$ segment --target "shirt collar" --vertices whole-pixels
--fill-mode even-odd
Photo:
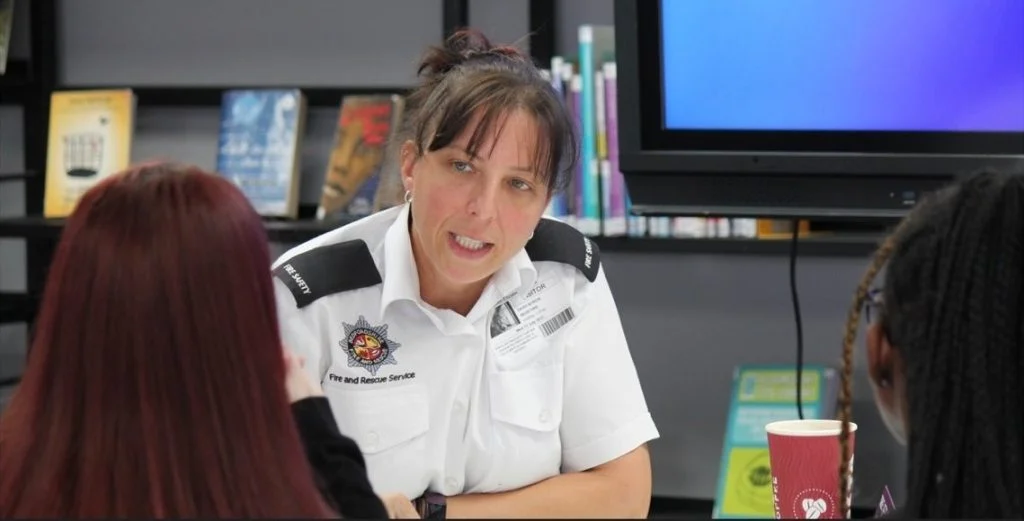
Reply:
[[[391,302],[405,299],[419,302],[419,280],[412,251],[409,227],[409,204],[404,204],[396,219],[388,229],[384,240],[383,283],[381,302],[381,317]]]
[[[418,274],[410,240],[409,221],[410,217],[409,204],[404,204],[396,219],[388,229],[384,241],[384,250],[382,271],[384,272],[380,311],[382,316],[391,303],[400,300],[408,300],[421,303]],[[467,317],[473,321],[482,313],[488,311],[501,300],[524,287],[529,287],[535,282],[537,271],[524,247],[492,276],[480,298]]]

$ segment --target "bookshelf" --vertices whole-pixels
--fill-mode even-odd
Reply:
[[[789,255],[791,239],[697,238],[614,237],[599,237],[592,238],[604,252],[632,253]],[[881,239],[881,235],[869,233],[823,233],[799,238],[798,250],[801,256],[843,256],[866,257],[877,247]],[[278,243],[297,243],[306,241],[326,232],[354,221],[355,217],[325,221],[310,219],[286,220],[264,220],[268,240]],[[0,219],[0,237],[18,237],[34,240],[57,241],[64,225],[64,219],[49,219],[35,216]]]
[[[34,0],[26,3],[29,9],[30,59],[9,59],[6,75],[0,76],[0,104],[22,106],[23,119],[25,172],[0,173],[0,185],[16,181],[25,182],[25,216],[0,218],[0,237],[26,239],[26,293],[0,293],[0,323],[32,323],[45,280],[46,271],[64,223],[63,219],[42,218],[45,181],[44,174],[46,167],[50,96],[56,90],[101,89],[110,86],[65,84],[57,81],[58,47],[53,35],[59,34],[57,0]],[[131,87],[136,96],[138,105],[155,107],[220,106],[223,91],[241,86],[149,86],[117,85],[118,88]],[[289,84],[289,88],[303,88],[309,106],[336,108],[343,96],[391,92],[406,93],[410,86],[305,86]],[[309,219],[295,221],[266,221],[268,239],[275,242],[300,242],[351,221],[345,219],[323,222]],[[469,0],[442,0],[442,34],[447,35],[469,24]],[[546,22],[546,30],[553,31],[554,11],[553,2],[530,0],[531,21],[538,17]],[[550,51],[553,35],[538,47]],[[272,88],[272,85],[250,85],[245,88]]]
[[[56,0],[34,0],[30,2],[17,2],[28,11],[29,50],[27,59],[10,58],[4,75],[0,77],[0,104],[20,106],[22,115],[22,131],[24,138],[24,172],[0,172],[0,189],[8,189],[8,185],[15,182],[24,182],[24,208],[27,215],[42,215],[45,180],[43,175],[36,174],[45,171],[48,124],[46,116],[49,112],[50,94],[55,86],[56,72],[56,44],[52,35],[56,33]],[[6,292],[0,293],[0,324],[13,323],[31,323],[34,316],[37,299],[42,290],[46,269],[53,250],[53,241],[24,237],[26,241],[26,289],[24,293]]]
[[[46,152],[50,95],[56,90],[95,89],[115,87],[111,85],[62,84],[57,81],[57,49],[52,35],[57,33],[57,0],[34,0],[30,3],[31,59],[14,59],[9,62],[7,74],[0,79],[0,103],[22,105],[25,142],[25,172],[0,173],[0,186],[10,181],[25,182],[25,216],[0,219],[0,237],[26,239],[27,292],[23,294],[0,294],[0,306],[4,311],[1,322],[32,322],[37,298],[42,291],[46,270],[65,221],[41,217],[45,182]],[[689,254],[788,255],[791,246],[789,239],[630,237],[594,237],[603,251],[643,254]],[[223,91],[239,88],[272,88],[276,85],[115,85],[132,88],[140,107],[220,107]],[[882,235],[858,231],[850,233],[824,232],[800,238],[799,255],[866,257],[877,245]],[[546,0],[528,0],[529,51],[538,65],[547,66],[555,52],[558,22],[557,2]],[[299,243],[351,221],[353,218],[321,222],[312,218],[312,209],[303,204],[299,220],[266,220],[265,226],[269,240],[279,243]],[[301,85],[287,84],[287,88],[301,88],[311,107],[336,108],[344,96],[384,93],[408,93],[410,86]],[[445,35],[469,24],[469,0],[442,0],[442,30]]]
[[[23,104],[28,97],[31,91],[30,70],[30,62],[27,60],[10,58],[6,66],[6,73],[0,77],[0,104],[8,104],[19,105]]]
[[[684,451],[691,445],[721,443],[714,426],[698,429],[685,441],[670,433],[692,428],[692,414],[672,413],[683,410],[713,417],[713,390],[696,389],[679,376],[680,367],[705,375],[725,374],[719,370],[756,348],[758,357],[788,356],[788,327],[774,327],[790,317],[781,306],[771,306],[786,288],[780,269],[791,249],[787,236],[774,239],[708,238],[598,237],[594,239],[617,269],[612,281],[631,343],[655,348],[636,348],[637,364],[648,383],[651,407],[664,418],[666,439],[660,450],[662,455]],[[0,293],[0,320],[32,324],[50,255],[63,229],[63,220],[41,218],[47,120],[34,114],[48,114],[48,94],[54,89],[102,88],[116,81],[92,75],[90,81],[58,82],[53,71],[59,57],[46,42],[35,41],[32,56],[51,61],[15,60],[9,76],[0,79],[0,103],[23,105],[33,111],[34,121],[25,120],[25,164],[22,169],[35,172],[0,171],[0,178],[27,184],[26,216],[0,220],[0,238],[22,238],[32,248],[27,255],[30,282],[25,293]],[[303,89],[311,107],[317,107],[321,133],[341,97],[348,95],[408,90],[401,79],[373,83],[373,76],[340,76],[337,84],[327,84],[296,75],[283,74],[248,84],[234,76],[213,80],[196,75],[155,80],[141,74],[128,77],[138,85],[115,85],[134,89],[140,107],[148,108],[153,119],[181,117],[152,131],[162,141],[175,139],[177,131],[210,122],[224,90],[241,87],[270,88],[285,85]],[[881,238],[881,231],[852,229],[817,232],[798,241],[799,256],[808,281],[827,280],[819,291],[805,283],[806,296],[814,311],[806,316],[808,344],[832,346],[834,324],[820,325],[843,310],[827,294],[845,290],[849,272],[860,267]],[[575,31],[576,20],[601,21],[590,3],[529,0],[529,50],[539,65],[549,64],[558,43]],[[697,490],[705,478],[684,471],[688,468],[718,468],[702,462],[701,451],[691,451],[684,459],[658,471],[655,494],[703,497]],[[264,223],[269,240],[282,244],[301,242],[347,222],[315,222],[310,208],[301,206],[298,221],[268,220]],[[652,503],[652,517],[675,515],[709,516],[713,506],[709,500],[693,505],[662,500]],[[53,24],[56,0],[32,0],[34,34],[61,36]],[[467,2],[444,1],[446,31],[466,23]],[[718,314],[735,311],[736,315],[749,317],[773,327],[745,332],[740,324]],[[204,155],[208,149],[190,142],[173,150],[196,150]],[[681,395],[684,403],[665,406],[665,397]],[[152,140],[144,147],[147,153],[163,151]],[[656,348],[667,344],[685,347],[668,351]],[[687,401],[685,396],[696,393],[701,399]],[[656,359],[643,353],[658,350]],[[510,27],[523,24],[518,18]],[[367,50],[372,60],[377,52]],[[202,110],[175,110],[194,107]]]
[[[136,97],[139,107],[220,107],[223,93],[228,90],[254,88],[250,86],[207,86],[199,87],[183,86],[136,86],[131,88]],[[319,107],[337,109],[342,99],[347,96],[389,93],[406,94],[411,90],[411,86],[340,87],[281,85],[261,85],[257,88],[301,89],[310,107]],[[74,87],[91,89],[114,88],[121,88],[118,86],[102,86]]]

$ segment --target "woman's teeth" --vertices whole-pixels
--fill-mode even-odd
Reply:
[[[489,243],[473,239],[457,234],[453,234],[456,242],[461,246],[467,249],[472,250],[477,250],[481,249]]]

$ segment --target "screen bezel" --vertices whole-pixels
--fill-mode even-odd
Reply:
[[[639,98],[641,149],[653,150],[701,152],[751,152],[773,154],[857,154],[911,156],[939,156],[950,158],[985,157],[1015,155],[1024,155],[1024,132],[930,132],[876,131],[744,131],[722,130],[682,130],[665,128],[664,103],[662,36],[662,0],[636,2],[636,18],[644,27],[636,33],[638,63],[642,88]]]

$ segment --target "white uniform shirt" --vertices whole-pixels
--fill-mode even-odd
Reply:
[[[432,307],[421,300],[408,229],[408,204],[375,214],[292,248],[275,263],[275,285],[284,345],[306,358],[306,366],[322,384],[342,433],[354,439],[364,453],[371,483],[378,493],[400,492],[413,499],[429,490],[447,495],[517,489],[561,473],[586,470],[612,460],[659,436],[649,412],[595,245],[568,225],[545,218],[529,245],[494,275],[468,316]]]

